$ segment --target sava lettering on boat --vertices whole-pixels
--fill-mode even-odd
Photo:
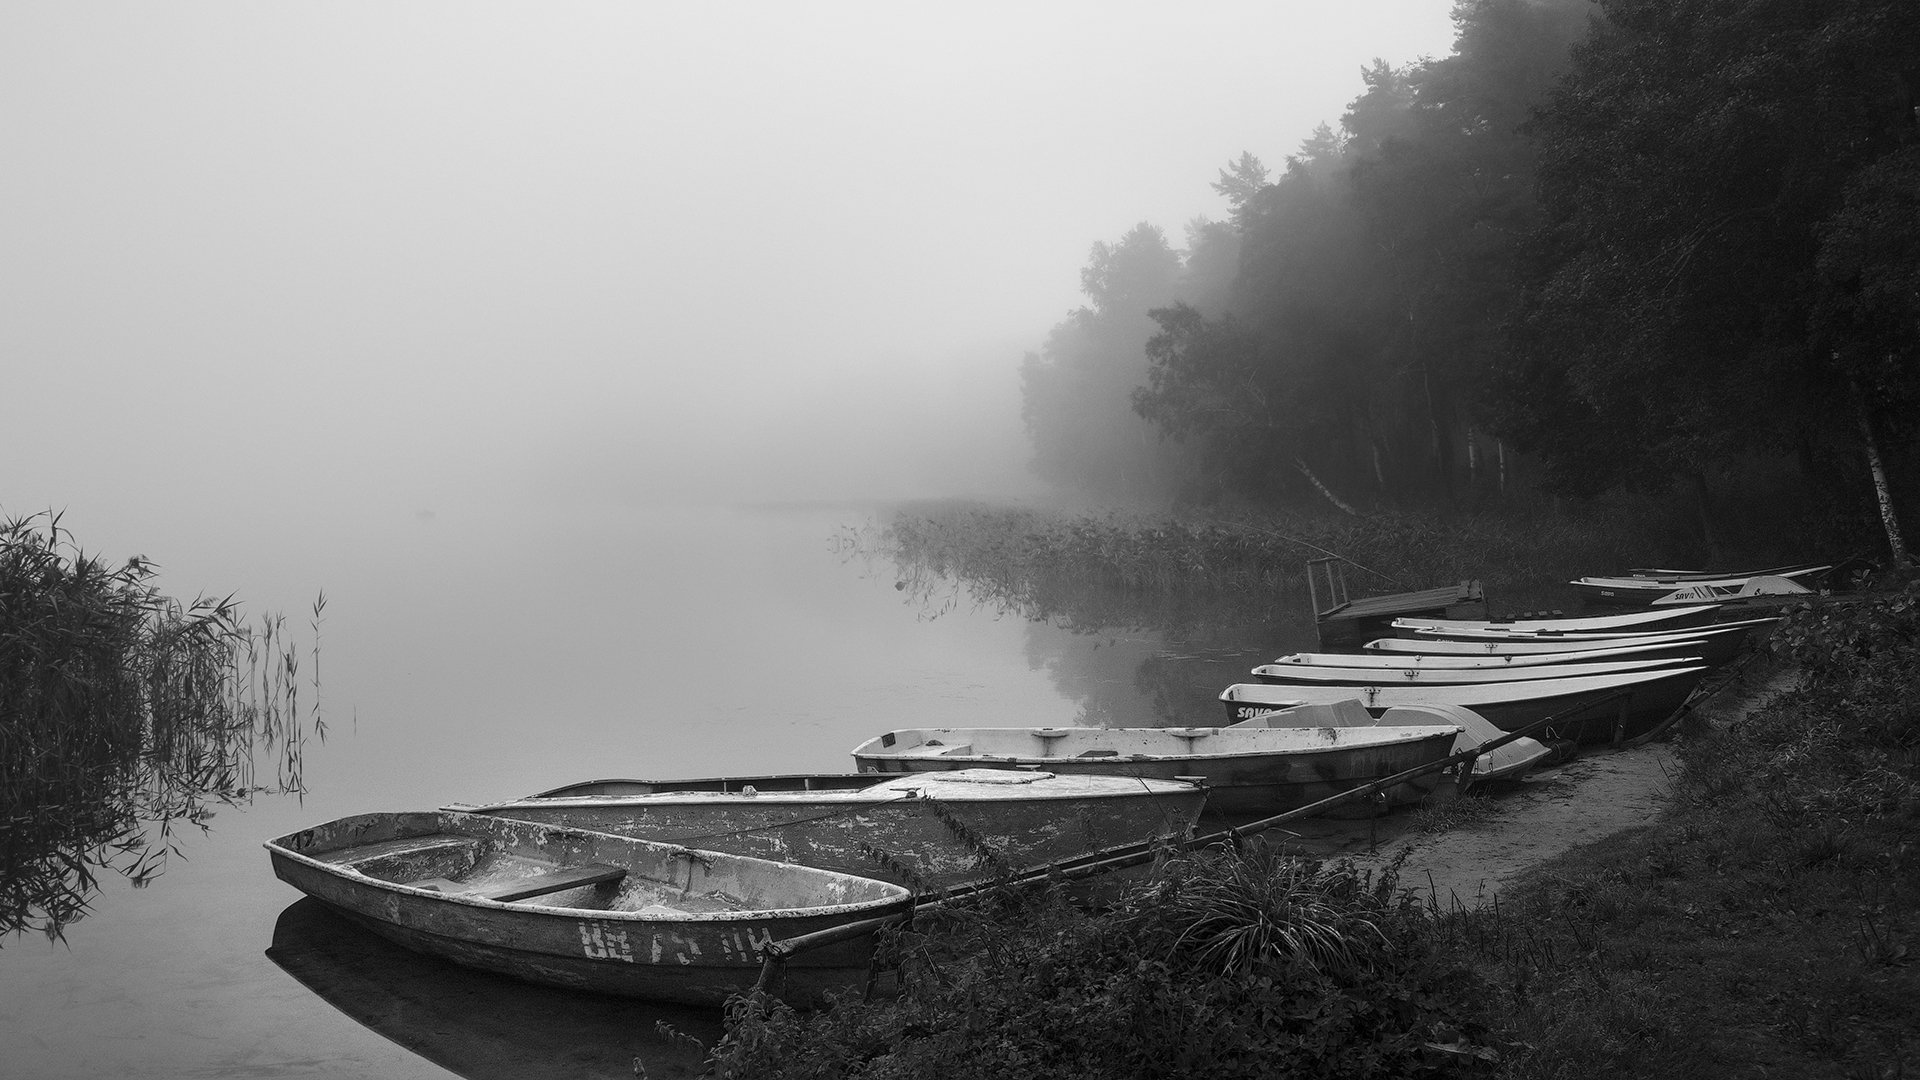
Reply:
[[[1242,705],[1235,709],[1235,719],[1244,720],[1253,719],[1285,710],[1281,708]]]
[[[613,924],[595,920],[583,920],[578,927],[585,956],[591,959],[614,960],[631,963],[635,961],[625,928]]]

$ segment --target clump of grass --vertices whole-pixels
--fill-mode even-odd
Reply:
[[[309,734],[325,737],[318,709],[318,631],[325,605],[324,593],[313,605],[311,649],[295,647],[278,616],[250,628],[231,597],[182,603],[159,591],[155,565],[138,555],[117,566],[80,550],[54,513],[0,523],[0,822],[0,938],[31,928],[57,939],[66,925],[86,913],[100,873],[119,873],[141,887],[163,872],[181,824],[204,829],[216,806],[240,801],[261,790],[301,791],[302,750]],[[277,756],[271,784],[256,775],[257,748]],[[304,650],[314,666],[304,680],[298,664]],[[302,686],[315,690],[303,714],[299,703]]]
[[[1499,805],[1491,796],[1475,788],[1458,798],[1440,802],[1428,802],[1413,809],[1409,816],[1409,827],[1416,832],[1426,834],[1438,834],[1472,827],[1490,819],[1498,813]]]
[[[736,999],[710,1067],[720,1077],[1082,1077],[1457,1076],[1483,1074],[1495,1052],[1442,988],[1472,992],[1471,975],[1440,960],[1422,931],[1429,918],[1398,886],[1397,867],[1375,874],[1252,847],[1201,852],[1170,862],[1158,882],[1098,914],[1073,908],[1058,891],[999,889],[954,905],[891,939],[886,948],[907,975],[897,997],[863,1002],[847,998],[822,1013],[800,1014],[764,997]]]

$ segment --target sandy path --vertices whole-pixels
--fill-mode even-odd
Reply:
[[[1340,835],[1302,836],[1308,846],[1331,854],[1352,855],[1364,865],[1380,865],[1405,850],[1402,883],[1445,907],[1485,904],[1521,873],[1571,849],[1656,820],[1669,804],[1678,767],[1671,744],[1663,742],[1625,749],[1585,748],[1575,760],[1529,777],[1496,796],[1494,809],[1466,824],[1441,833],[1414,833],[1411,816],[1373,827],[1371,834],[1348,827]],[[1753,675],[1706,702],[1699,711],[1711,723],[1722,724],[1747,714],[1793,684],[1794,672],[1780,671]]]
[[[1668,804],[1676,766],[1670,745],[1655,744],[1618,751],[1587,751],[1573,761],[1528,778],[1497,799],[1493,811],[1469,824],[1442,833],[1408,834],[1382,844],[1374,859],[1385,861],[1406,850],[1401,882],[1444,907],[1484,904],[1518,873],[1571,849],[1655,820]]]

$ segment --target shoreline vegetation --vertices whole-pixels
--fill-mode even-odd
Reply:
[[[137,554],[118,567],[82,550],[53,512],[0,521],[0,942],[31,929],[58,941],[66,925],[86,915],[103,876],[120,875],[138,889],[164,872],[183,827],[205,830],[218,807],[247,801],[259,793],[303,794],[303,756],[308,737],[325,738],[319,695],[320,629],[327,598],[316,597],[305,643],[278,613],[249,621],[232,597],[180,602],[157,587],[158,566]]]
[[[763,995],[736,999],[708,1064],[713,1076],[747,1078],[1318,1076],[1677,1077],[1763,1075],[1881,1080],[1920,1065],[1920,853],[1913,842],[1920,808],[1920,582],[1884,581],[1850,603],[1794,606],[1763,647],[1775,693],[1722,707],[1675,729],[1670,807],[1659,819],[1521,871],[1485,906],[1446,905],[1401,878],[1403,856],[1375,866],[1319,858],[1256,839],[1237,851],[1188,852],[1167,862],[1157,880],[1107,911],[1076,911],[1051,890],[1001,891],[892,935],[884,947],[899,966],[896,983],[813,1014],[798,1013]],[[1469,522],[1424,533],[1412,521],[1390,520],[1368,539],[1362,523],[1285,519],[1258,530],[1247,523],[1051,519],[1029,511],[961,505],[904,507],[883,535],[905,591],[947,580],[981,601],[1069,623],[1126,606],[1070,604],[1071,583],[1206,603],[1258,581],[1266,602],[1296,590],[1302,540],[1423,583],[1472,564],[1518,596],[1532,584],[1635,561],[1685,557],[1574,523],[1515,529]],[[1421,830],[1473,829],[1482,816],[1465,807],[1423,820]],[[1502,575],[1532,549],[1531,576]]]
[[[1202,515],[1064,514],[1034,508],[952,500],[904,504],[884,524],[843,539],[841,548],[895,568],[895,588],[937,609],[959,598],[1071,628],[1095,630],[1118,625],[1178,625],[1197,619],[1224,621],[1304,610],[1307,606],[1306,563],[1327,556],[1343,562],[1351,594],[1420,590],[1467,578],[1484,581],[1494,614],[1569,605],[1565,582],[1605,567],[1694,564],[1704,556],[1684,525],[1663,530],[1648,523],[1676,520],[1671,498],[1617,494],[1574,513],[1539,511],[1476,515],[1386,513],[1352,516],[1269,510]],[[1726,555],[1734,563],[1788,561],[1798,557],[1796,537],[1774,530],[1767,546]]]

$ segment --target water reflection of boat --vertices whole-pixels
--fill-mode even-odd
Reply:
[[[301,898],[280,913],[266,956],[309,990],[354,1021],[435,1064],[469,1080],[542,1080],[549,1077],[588,1080],[632,1080],[636,1060],[652,1078],[698,1076],[706,1057],[698,1043],[712,1046],[722,1033],[721,1013],[715,1009],[650,1003],[535,985],[462,967],[403,949],[354,925],[311,898]],[[662,1024],[688,1038],[675,1038],[661,1031]]]
[[[483,806],[455,805],[446,809],[573,827],[804,865],[924,888],[948,888],[1159,838],[1179,841],[1189,834],[1208,795],[1196,782],[1004,769],[969,769],[947,772],[886,775],[875,773],[737,777],[684,780],[599,780],[571,785],[522,799]]]
[[[266,842],[276,875],[391,941],[463,964],[548,984],[658,1000],[717,1005],[757,982],[765,943],[908,911],[913,897],[901,886],[812,868],[554,826],[443,811],[435,813],[374,813],[342,818]],[[866,981],[873,945],[870,932],[822,950],[789,967],[784,993],[807,1002]]]

